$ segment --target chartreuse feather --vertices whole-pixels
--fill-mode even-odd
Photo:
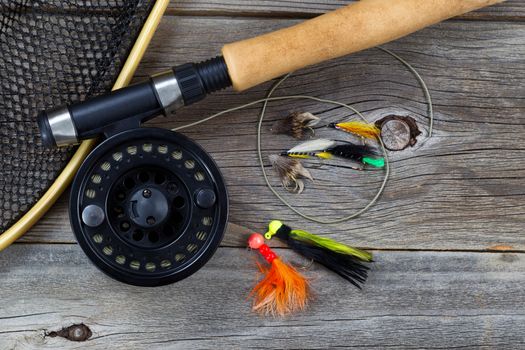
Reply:
[[[351,255],[356,257],[364,261],[371,262],[373,258],[372,254],[362,250],[348,246],[344,244],[340,243],[329,238],[321,237],[302,230],[291,230],[290,234],[295,236],[297,240],[307,241],[311,241],[319,246],[337,253]],[[269,223],[268,231],[265,235],[265,239],[271,239],[284,224],[278,220],[274,220]]]
[[[291,233],[301,240],[309,240],[324,248],[331,250],[338,253],[346,254],[355,256],[364,261],[368,261],[369,262],[373,260],[372,254],[362,250],[345,245],[329,238],[317,236],[306,231],[293,229]]]

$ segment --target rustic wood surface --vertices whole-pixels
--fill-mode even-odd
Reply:
[[[254,107],[185,131],[212,153],[223,171],[230,190],[231,222],[259,230],[264,229],[264,223],[276,217],[361,246],[385,249],[488,249],[494,246],[508,245],[513,250],[525,250],[525,241],[520,234],[524,221],[522,204],[525,194],[523,190],[525,126],[524,121],[525,69],[523,62],[525,51],[525,28],[522,23],[451,21],[422,31],[388,46],[417,67],[429,85],[435,105],[436,117],[434,138],[425,140],[427,126],[426,107],[421,89],[411,74],[389,56],[377,50],[371,50],[298,73],[278,94],[307,94],[350,102],[373,120],[392,113],[407,114],[416,118],[424,134],[414,148],[391,154],[392,176],[381,200],[370,212],[358,219],[336,227],[324,227],[301,220],[282,206],[264,186],[255,151],[255,129],[259,106]],[[145,59],[139,75],[143,76],[192,59],[204,59],[216,53],[223,43],[290,24],[292,20],[166,17]],[[341,215],[354,211],[371,198],[382,176],[381,172],[364,174],[348,171],[342,172],[326,166],[312,170],[317,183],[308,185],[302,196],[286,195],[291,200],[301,199],[296,205],[319,215]],[[226,91],[182,111],[173,119],[158,118],[152,125],[170,127],[190,122],[224,109],[262,97],[269,85],[265,85],[243,94]],[[278,152],[296,143],[287,137],[271,135],[268,130],[272,122],[294,110],[308,110],[334,122],[348,114],[340,108],[309,102],[271,104],[264,136],[265,155]],[[29,241],[73,242],[65,209],[68,203],[65,198],[24,240]],[[245,243],[227,240],[228,245]],[[319,194],[323,195],[323,205],[319,205]],[[319,135],[335,135],[320,130]]]
[[[301,0],[289,0],[285,1],[273,0],[247,0],[243,1],[233,0],[181,0],[171,3],[167,13],[174,15],[206,15],[245,16],[289,17],[293,18],[302,17],[308,18],[340,7],[352,2],[354,0],[309,0],[305,1]],[[525,3],[520,0],[507,0],[506,2],[493,7],[485,8],[473,13],[462,15],[461,18],[485,20],[499,19],[512,20],[521,20],[525,15]]]
[[[27,349],[83,348],[88,345],[94,348],[128,349],[205,348],[223,349],[270,348],[401,348],[519,348],[524,342],[523,328],[525,313],[521,305],[525,296],[523,287],[525,256],[521,253],[379,252],[370,279],[361,292],[315,265],[308,272],[318,296],[309,312],[284,319],[263,318],[250,313],[246,296],[255,277],[251,252],[235,248],[222,248],[203,269],[190,278],[175,285],[151,289],[137,288],[121,284],[101,274],[75,245],[17,245],[5,253],[0,264],[3,300],[0,336],[2,348]],[[85,343],[76,343],[46,334],[79,322],[89,326],[93,336]],[[287,259],[302,264],[295,255],[279,250]]]
[[[231,222],[221,248],[207,266],[190,278],[172,286],[150,289],[131,287],[111,280],[93,267],[76,243],[69,226],[66,195],[42,221],[17,244],[0,254],[0,272],[4,304],[0,309],[0,348],[101,348],[263,348],[390,347],[403,348],[523,348],[525,341],[524,286],[525,280],[525,186],[525,2],[514,0],[442,23],[386,46],[416,66],[427,82],[435,103],[436,122],[433,137],[429,141],[425,100],[414,78],[402,65],[375,49],[296,73],[277,94],[307,94],[351,103],[372,121],[393,113],[415,117],[423,134],[414,148],[390,154],[393,174],[380,201],[365,216],[341,225],[321,226],[299,219],[276,200],[264,185],[256,159],[255,129],[259,107],[253,107],[184,131],[211,152],[222,169],[230,192]],[[374,251],[377,259],[364,290],[359,292],[315,265],[307,269],[317,296],[308,312],[286,319],[263,319],[250,313],[246,296],[256,276],[252,255],[244,247],[249,230],[263,231],[267,222],[274,218]],[[137,79],[176,64],[207,58],[217,53],[222,44],[277,29],[348,3],[344,1],[244,1],[182,0],[172,4],[137,74]],[[310,163],[316,183],[308,183],[304,195],[285,195],[303,209],[321,216],[340,216],[356,210],[372,197],[381,180],[382,171],[363,174]],[[333,106],[304,101],[271,103],[264,130],[264,155],[275,153],[294,144],[290,139],[269,133],[272,122],[296,110],[308,110],[331,122],[347,116],[347,112]],[[218,111],[263,97],[269,83],[242,94],[225,91],[181,112],[173,119],[159,118],[150,124],[165,127],[180,126]],[[75,342],[46,334],[82,322],[94,333],[87,342]],[[285,249],[278,251],[297,264],[305,263]],[[320,136],[334,135],[322,130]]]

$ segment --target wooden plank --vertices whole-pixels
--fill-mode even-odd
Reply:
[[[271,0],[174,0],[169,3],[166,15],[201,16],[215,16],[291,18],[311,18],[347,5],[357,0],[289,0],[285,1]],[[523,21],[525,17],[525,4],[520,0],[506,0],[506,2],[463,15],[457,19]],[[42,6],[43,10],[50,12],[56,11],[56,7],[62,6],[61,11],[75,10],[76,12],[85,10],[80,1],[64,4],[57,1],[57,6],[49,4],[51,7]],[[5,10],[5,5],[0,3],[0,12]],[[98,9],[100,13],[108,10]],[[111,5],[118,6],[117,2]]]
[[[235,16],[257,16],[280,17],[298,17],[309,18],[338,8],[346,5],[352,2],[351,0],[309,0],[305,1],[299,0],[277,1],[279,0],[265,0],[261,1],[257,0],[229,0],[225,1],[221,0],[179,0],[171,2],[167,13],[174,15],[212,15]],[[506,2],[468,14],[462,16],[461,18],[478,19],[492,19],[523,20],[525,17],[525,4],[520,0],[507,0]]]
[[[147,348],[151,349],[206,348],[299,348],[310,349],[343,347],[452,348],[522,348],[525,340],[523,329],[525,314],[520,306],[525,296],[525,254],[504,254],[409,252],[379,252],[368,282],[362,291],[358,291],[339,278],[315,265],[305,272],[311,279],[317,297],[308,311],[285,319],[262,318],[251,313],[247,295],[256,277],[254,253],[244,249],[222,248],[204,268],[191,277],[174,285],[151,289],[128,286],[107,278],[91,264],[76,245],[14,245],[0,257],[0,276],[2,280],[2,311],[0,317],[0,348],[76,349],[81,348],[105,349],[110,342],[112,349]],[[86,343],[75,343],[59,337],[54,338],[43,335],[77,323],[84,323],[94,333]],[[292,254],[279,250],[289,260],[299,264],[305,263]]]
[[[262,232],[270,219],[279,218],[294,226],[329,235],[357,246],[390,249],[488,249],[505,246],[512,250],[525,250],[522,232],[525,222],[523,181],[525,152],[525,68],[523,62],[525,51],[525,29],[521,24],[473,22],[447,22],[398,41],[388,46],[414,64],[429,84],[435,102],[436,118],[434,138],[428,141],[421,139],[415,148],[391,154],[393,172],[383,197],[369,213],[352,222],[328,227],[301,220],[278,202],[264,185],[256,160],[255,134],[258,106],[185,131],[212,153],[226,177],[231,199],[231,222]],[[410,73],[384,53],[371,50],[301,72],[277,94],[308,94],[352,103],[372,120],[393,113],[413,115],[422,129],[427,130],[426,108],[421,90]],[[295,23],[289,20],[263,20],[171,17],[165,19],[140,69],[141,77],[177,64],[207,58],[216,53],[223,43]],[[308,184],[305,193],[299,196],[285,195],[303,209],[321,215],[342,215],[356,210],[371,198],[380,181],[381,173],[363,174],[322,166],[312,170],[317,182]],[[263,97],[269,84],[242,94],[225,91],[181,112],[171,119],[159,118],[152,125],[170,127],[194,121],[220,110]],[[73,241],[67,218],[65,199],[26,237],[24,241],[52,242]],[[268,121],[277,120],[293,110],[308,110],[332,121],[346,116],[347,112],[331,106],[308,102],[284,102],[271,104]],[[264,126],[264,155],[280,151],[296,143],[287,137],[270,135],[271,121]],[[229,245],[244,245],[231,234],[225,243]],[[346,137],[321,130],[318,135]],[[272,183],[277,183],[270,169]]]

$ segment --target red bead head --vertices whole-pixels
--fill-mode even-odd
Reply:
[[[264,243],[264,238],[261,234],[255,233],[249,237],[248,244],[251,249],[259,249]]]

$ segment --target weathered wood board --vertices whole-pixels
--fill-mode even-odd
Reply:
[[[380,201],[370,212],[351,222],[333,227],[323,227],[301,220],[278,202],[264,185],[255,152],[255,137],[258,106],[220,118],[185,132],[212,153],[225,175],[230,192],[231,206],[231,222],[262,231],[267,220],[276,218],[365,247],[388,249],[488,249],[495,246],[505,246],[513,250],[525,250],[525,240],[521,233],[525,226],[523,181],[525,177],[525,64],[525,26],[521,23],[451,21],[422,31],[387,46],[416,66],[429,85],[435,105],[436,119],[433,139],[425,140],[423,135],[415,148],[391,154],[392,176]],[[278,94],[305,94],[344,101],[352,104],[373,120],[392,113],[413,115],[426,135],[427,126],[426,107],[422,92],[414,78],[404,67],[377,49],[361,53],[300,72]],[[204,59],[216,53],[223,43],[288,25],[295,22],[291,20],[166,17],[142,64],[139,75],[143,76],[186,61]],[[305,210],[320,215],[342,216],[363,206],[376,192],[382,173],[364,174],[322,166],[313,170],[316,184],[308,183],[304,195],[287,197]],[[218,111],[263,97],[268,84],[242,94],[226,91],[182,111],[173,119],[159,118],[152,125],[163,127],[172,127],[193,121]],[[309,102],[278,102],[270,106],[263,144],[265,155],[278,152],[295,144],[289,138],[268,133],[272,122],[294,110],[309,110],[332,122],[347,115],[341,108]],[[24,240],[73,242],[63,201]],[[229,245],[241,243],[234,239],[225,242]],[[319,135],[335,135],[320,130]]]
[[[245,16],[298,17],[309,17],[324,13],[338,8],[352,2],[352,0],[306,0],[308,1],[294,0],[283,1],[275,0],[266,0],[262,1],[256,0],[241,1],[231,0],[227,1],[219,0],[179,0],[171,3],[168,10],[170,14],[187,15],[212,15]],[[520,0],[509,0],[498,5],[482,9],[478,11],[461,16],[461,18],[480,19],[493,19],[520,20],[525,17],[525,3]]]
[[[374,49],[296,73],[277,94],[307,94],[351,103],[373,121],[392,112],[415,117],[423,134],[415,148],[391,154],[392,176],[381,199],[368,214],[346,224],[326,227],[300,220],[274,198],[263,183],[256,159],[255,136],[259,107],[253,107],[184,131],[210,151],[223,171],[230,191],[231,209],[230,224],[221,248],[208,264],[191,278],[170,286],[152,289],[132,287],[116,282],[96,269],[76,244],[69,226],[66,195],[22,241],[0,254],[0,291],[4,302],[0,310],[0,349],[93,349],[264,348],[426,348],[519,349],[525,346],[524,284],[525,280],[525,186],[525,3],[521,0],[513,0],[451,20],[387,45],[414,65],[427,81],[434,100],[436,116],[434,137],[428,141],[426,107],[420,87],[402,65]],[[374,251],[376,263],[362,292],[315,264],[305,269],[317,297],[308,311],[286,319],[262,318],[251,313],[247,295],[256,278],[255,254],[245,249],[246,235],[252,230],[263,231],[267,221],[275,218]],[[173,2],[137,74],[137,80],[173,65],[205,59],[218,53],[222,44],[281,28],[349,3],[341,0],[240,1],[182,0]],[[338,216],[361,207],[372,196],[381,179],[381,172],[361,174],[309,163],[317,182],[308,184],[303,196],[285,195],[299,206],[322,216]],[[275,153],[294,144],[293,140],[269,133],[272,122],[296,110],[308,110],[331,122],[348,114],[330,105],[302,101],[272,103],[264,127],[264,155]],[[239,95],[227,90],[179,113],[175,118],[154,120],[152,126],[175,127],[264,96],[270,83]],[[88,342],[74,342],[48,334],[82,322],[93,332]],[[277,251],[294,264],[310,265],[285,248]],[[320,129],[320,136],[334,135]]]
[[[523,347],[525,315],[522,303],[525,296],[525,256],[521,254],[407,252],[378,252],[369,281],[360,292],[337,277],[314,265],[306,272],[318,297],[308,311],[286,319],[262,318],[251,313],[247,295],[256,276],[256,269],[252,252],[234,248],[221,248],[208,264],[192,277],[174,285],[152,289],[126,286],[105,276],[89,263],[77,245],[34,245],[16,245],[0,256],[0,273],[3,304],[0,317],[0,348],[5,349],[92,349],[121,349],[284,348],[318,349],[331,348],[400,348],[404,349],[437,348],[494,348],[517,349]],[[94,334],[87,342],[77,343],[58,337],[53,338],[44,335],[75,323],[85,323]],[[305,263],[283,250],[278,252],[298,264]]]

